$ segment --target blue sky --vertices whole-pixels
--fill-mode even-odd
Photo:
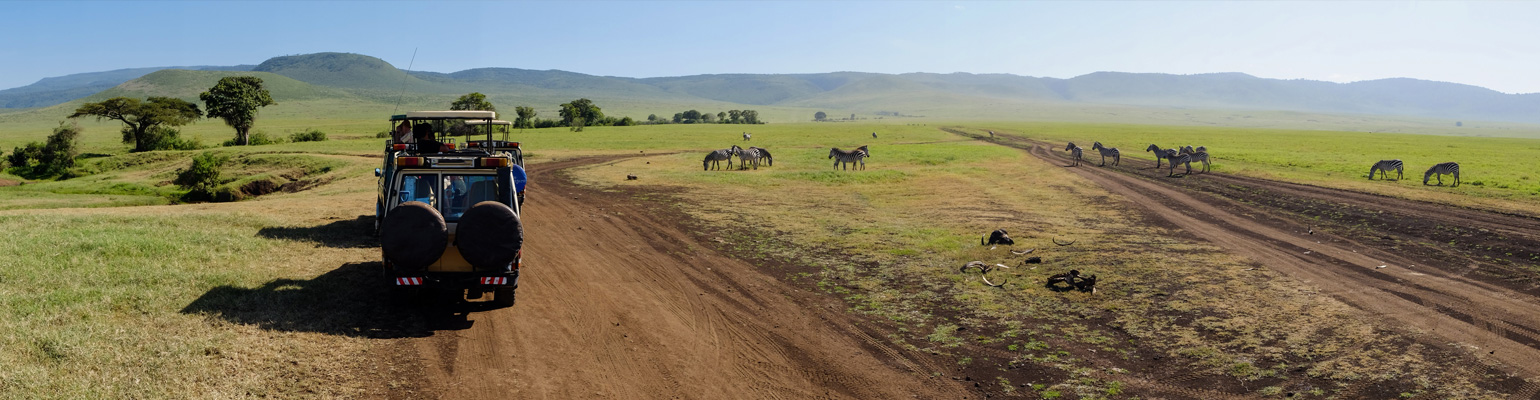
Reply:
[[[1403,77],[1471,84],[1509,93],[1540,93],[1540,2],[1155,2],[856,1],[842,2],[712,1],[516,2],[420,2],[180,1],[34,2],[0,1],[7,21],[0,29],[0,89],[28,85],[44,77],[134,67],[255,64],[274,56],[333,51],[376,56],[404,69],[447,72],[483,67],[555,69],[598,75],[646,77],[719,73],[932,72],[1002,73],[1067,78],[1098,71],[1189,73],[1242,72],[1266,78],[1350,81]]]

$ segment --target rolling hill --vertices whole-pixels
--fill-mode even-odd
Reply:
[[[648,78],[606,77],[554,70],[543,71],[512,68],[480,68],[450,73],[403,71],[378,58],[350,53],[320,53],[275,57],[251,68],[231,67],[259,73],[286,97],[297,99],[343,98],[380,103],[433,104],[460,94],[479,90],[496,104],[555,104],[580,97],[639,111],[670,113],[692,108],[827,109],[833,116],[845,113],[870,114],[882,111],[948,117],[973,117],[964,111],[979,108],[1005,110],[1048,107],[1083,109],[1117,108],[1186,109],[1293,112],[1540,123],[1540,94],[1506,94],[1475,86],[1401,78],[1347,83],[1259,78],[1241,73],[1175,74],[1098,72],[1067,79],[1030,77],[1006,74],[934,73],[885,74],[854,72],[811,74],[722,74]],[[227,76],[229,71],[191,71],[134,69],[45,79],[34,85],[0,92],[0,108],[34,107],[121,95],[172,95],[190,99],[210,77]],[[137,74],[109,88],[101,86]]]

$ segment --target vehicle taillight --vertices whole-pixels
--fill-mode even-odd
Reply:
[[[520,147],[520,142],[511,142],[507,144],[510,147]]]
[[[423,166],[425,161],[423,157],[400,157],[396,159],[396,164],[399,166]]]
[[[511,164],[510,159],[506,158],[496,157],[491,157],[487,158],[480,158],[480,167],[507,167]]]
[[[469,147],[480,147],[480,143],[478,142],[468,142],[467,145]]]
[[[393,144],[391,147],[392,150],[407,150],[409,146],[408,144]]]

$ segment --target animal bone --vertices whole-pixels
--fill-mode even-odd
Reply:
[[[980,273],[986,273],[991,269],[988,265],[980,261],[971,261],[964,266],[959,269],[960,272],[965,272],[969,268],[978,268],[980,271]]]
[[[1053,238],[1052,240],[1054,244],[1061,246],[1066,246],[1074,244],[1075,242],[1076,241],[1072,240],[1067,243],[1061,243],[1056,239],[1058,238]]]
[[[1023,255],[1031,253],[1035,251],[1035,247],[1034,249],[1029,249],[1024,251],[1020,251],[1012,250],[1011,253],[1018,255]]]
[[[986,285],[993,287],[1001,287],[1005,284],[1008,283],[1008,280],[1002,282],[998,284],[995,284],[991,282],[987,279],[987,276],[981,276],[981,277]]]

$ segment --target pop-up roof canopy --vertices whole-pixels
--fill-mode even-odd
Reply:
[[[408,120],[436,120],[459,119],[482,120],[491,120],[496,118],[496,111],[459,110],[453,111],[416,111],[401,115],[392,115],[391,121]]]
[[[473,120],[464,122],[467,125],[502,125],[511,126],[513,122],[502,120]]]

